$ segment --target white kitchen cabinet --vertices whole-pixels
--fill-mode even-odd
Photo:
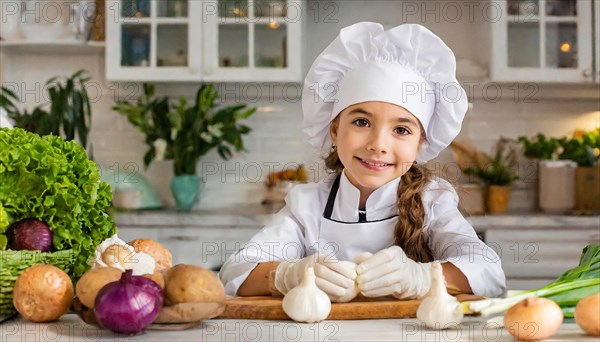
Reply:
[[[215,82],[240,81],[244,82],[269,81],[301,81],[302,1],[296,0],[108,0],[106,4],[107,19],[106,24],[106,69],[107,79],[115,81],[210,81]]]
[[[507,279],[507,285],[510,290],[521,289],[534,289],[547,284],[555,280],[567,270],[577,266],[583,249],[587,245],[600,243],[600,234],[599,230],[579,229],[566,228],[562,230],[528,229],[516,230],[490,230],[486,231],[485,239],[487,244],[496,251],[501,260],[503,269]]]
[[[193,228],[167,228],[160,229],[158,241],[173,252],[173,264],[181,263],[199,265],[208,269],[219,269],[229,256],[236,253],[251,237],[259,231],[259,228],[225,228],[221,227],[210,229],[205,228],[201,229]]]
[[[593,44],[592,1],[586,0],[494,0],[487,9],[487,14],[492,26],[492,52],[491,77],[493,81],[567,82],[589,83],[594,81],[593,61],[595,52],[592,48]]]
[[[170,250],[173,256],[173,264],[189,264],[198,265],[208,269],[219,269],[229,256],[236,253],[251,237],[259,231],[260,227],[238,227],[234,228],[222,227],[191,227],[187,228],[164,226],[160,228],[152,227],[143,228],[126,226],[128,227],[121,228],[118,234],[121,239],[128,241],[139,238],[147,238],[155,240],[162,244],[166,248]]]

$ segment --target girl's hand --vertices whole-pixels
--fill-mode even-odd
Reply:
[[[431,263],[418,263],[407,257],[404,251],[398,246],[393,246],[380,251],[360,263],[356,268],[358,288],[365,297],[377,297],[391,295],[399,299],[418,298],[422,297],[429,291],[431,280]]]
[[[356,264],[348,261],[339,261],[334,257],[316,253],[312,255],[299,260],[292,260],[281,262],[277,267],[275,274],[274,285],[277,290],[283,294],[285,294],[295,287],[299,285],[304,274],[304,270],[308,267],[313,267],[316,278],[316,285],[322,290],[327,293],[332,302],[346,302],[352,300],[358,293],[355,285],[356,273]]]

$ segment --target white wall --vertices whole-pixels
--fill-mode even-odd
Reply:
[[[244,138],[248,152],[236,155],[232,161],[222,162],[215,151],[206,156],[198,166],[198,172],[206,177],[206,188],[198,207],[209,208],[261,201],[264,179],[270,167],[280,169],[288,163],[304,163],[312,170],[317,170],[319,159],[305,141],[300,130],[302,118],[301,107],[297,94],[283,95],[281,87],[275,89],[272,99],[265,89],[259,102],[253,102],[257,89],[241,84],[227,84],[228,94],[235,93],[238,99],[224,98],[224,101],[245,102],[260,109],[248,122],[254,131]],[[158,190],[164,203],[172,206],[169,184],[172,175],[170,161],[156,162],[147,170],[143,169],[142,158],[146,149],[143,136],[120,115],[111,110],[114,100],[128,95],[141,96],[141,88],[123,88],[104,80],[104,59],[101,52],[78,54],[71,52],[45,54],[32,50],[16,51],[1,53],[2,72],[0,79],[7,84],[17,85],[30,108],[44,101],[40,98],[44,81],[55,75],[68,75],[81,67],[89,70],[99,95],[94,101],[91,139],[93,143],[95,160],[104,167],[133,162]],[[306,71],[316,56],[337,34],[341,27],[363,20],[379,21],[390,27],[405,21],[423,24],[442,37],[455,53],[458,59],[470,59],[485,69],[489,69],[490,37],[489,24],[480,13],[485,2],[441,1],[308,1],[307,11],[304,63]],[[528,89],[522,85],[517,93],[514,84],[492,85],[479,81],[469,89],[474,108],[466,117],[461,136],[473,139],[482,149],[489,151],[500,136],[513,137],[541,132],[558,136],[572,133],[576,128],[589,129],[600,124],[600,117],[581,115],[600,108],[599,96],[593,96],[595,88],[578,85],[531,85]],[[532,207],[531,185],[521,181],[516,188],[511,205],[513,209]],[[194,94],[199,84],[160,84],[157,90],[162,94],[177,96]],[[451,2],[465,12],[456,23]],[[437,160],[443,164],[452,160],[449,152],[445,150]],[[415,5],[430,12],[422,20],[422,13],[412,14]],[[474,15],[469,17],[465,3],[473,3]],[[311,176],[318,179],[325,174],[314,171]],[[495,99],[499,88],[503,95]],[[262,169],[261,174],[257,172],[257,166]]]

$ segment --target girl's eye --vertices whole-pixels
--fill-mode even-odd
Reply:
[[[399,134],[400,135],[407,135],[411,133],[404,127],[398,127],[395,129],[395,133]]]
[[[358,119],[354,121],[353,120],[353,124],[359,127],[365,127],[369,125],[369,122],[367,120],[363,119]]]

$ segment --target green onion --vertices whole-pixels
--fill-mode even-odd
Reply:
[[[508,291],[506,298],[494,298],[485,300],[465,302],[461,303],[461,308],[464,313],[478,313],[483,316],[487,316],[503,312],[522,300],[531,297],[544,297],[552,300],[558,304],[561,308],[565,317],[573,317],[574,307],[580,300],[589,296],[600,292],[600,244],[587,245],[583,250],[581,258],[578,266],[567,271],[552,283],[540,289],[535,290],[515,291]]]

